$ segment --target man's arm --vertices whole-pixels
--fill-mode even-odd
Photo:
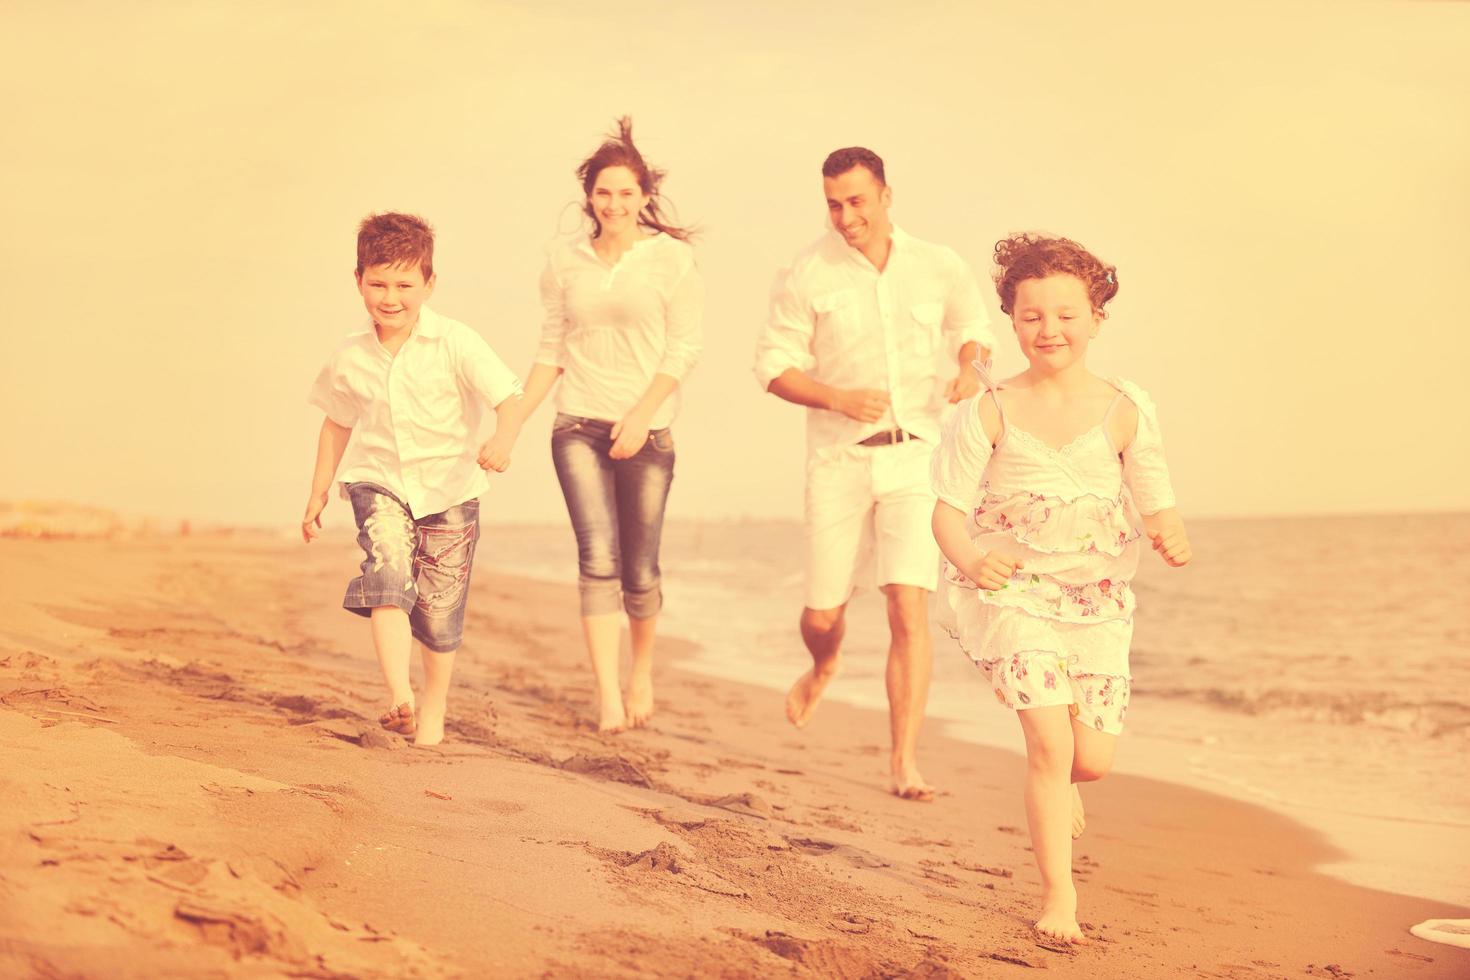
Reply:
[[[319,436],[316,459],[310,493],[302,523],[303,540],[309,543],[319,534],[321,526],[320,516],[329,499],[330,489],[342,456],[352,433],[352,428],[333,422],[330,417],[324,417]]]
[[[816,381],[798,368],[789,368],[770,382],[767,391],[787,401],[798,405],[839,412],[860,422],[875,422],[888,410],[890,400],[888,393],[877,389],[841,389]]]

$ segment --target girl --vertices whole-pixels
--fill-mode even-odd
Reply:
[[[630,118],[619,119],[616,133],[578,167],[590,229],[552,248],[540,283],[545,315],[539,349],[526,384],[525,411],[530,415],[560,378],[552,440],[552,456],[578,543],[580,603],[584,637],[599,689],[599,731],[612,732],[645,724],[653,710],[652,657],[657,617],[662,601],[658,555],[665,505],[674,471],[674,443],[669,427],[678,410],[678,386],[699,355],[703,289],[686,230],[671,225],[662,216],[658,188],[664,173],[648,167],[634,144]],[[634,661],[625,700],[619,686],[620,621],[627,613]]]
[[[1191,559],[1190,545],[1174,503],[1153,402],[1130,381],[1101,379],[1086,369],[1086,354],[1118,289],[1115,270],[1071,240],[1022,233],[996,244],[993,278],[1029,368],[998,384],[982,369],[983,393],[957,406],[931,464],[937,502],[932,527],[945,558],[945,590],[961,648],[987,673],[998,700],[1018,713],[1027,748],[1026,806],[1029,829],[1044,891],[1037,932],[1069,942],[1085,941],[1076,916],[1077,895],[1071,876],[1071,841],[1085,825],[1076,782],[1099,779],[1109,771],[1130,695],[1128,657],[1135,597],[1131,588],[1144,535],[1169,566],[1182,566]]]

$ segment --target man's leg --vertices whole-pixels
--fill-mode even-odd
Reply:
[[[891,767],[892,791],[904,799],[931,800],[935,792],[919,773],[916,763],[916,747],[926,705],[932,668],[932,647],[928,626],[928,591],[916,586],[890,584],[884,586],[891,637],[886,670],[887,693],[889,701],[892,744]]]
[[[786,712],[790,722],[800,729],[808,723],[828,684],[836,674],[840,663],[840,646],[845,630],[845,604],[834,608],[819,610],[804,608],[800,621],[800,631],[805,645],[814,662],[812,668],[802,675],[789,691],[786,701]]]

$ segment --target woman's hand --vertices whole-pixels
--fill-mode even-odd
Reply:
[[[650,418],[636,409],[614,425],[610,434],[614,442],[609,451],[609,457],[613,459],[626,459],[637,455],[648,441]]]

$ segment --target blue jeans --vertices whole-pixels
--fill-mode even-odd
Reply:
[[[668,428],[651,431],[647,442],[634,457],[618,460],[610,458],[612,422],[558,414],[553,425],[551,444],[553,461],[577,539],[579,558],[579,587],[582,616],[599,615],[625,609],[630,619],[648,619],[659,613],[662,603],[661,582],[658,558],[665,505],[673,476],[675,456],[673,438]]]
[[[379,485],[363,482],[347,484],[347,491],[359,529],[358,542],[365,553],[360,575],[349,583],[343,603],[345,609],[369,617],[373,608],[392,605],[408,613],[413,636],[430,650],[443,653],[458,649],[461,640],[474,553],[479,535],[477,500],[469,500],[440,513],[415,520],[403,502]]]

